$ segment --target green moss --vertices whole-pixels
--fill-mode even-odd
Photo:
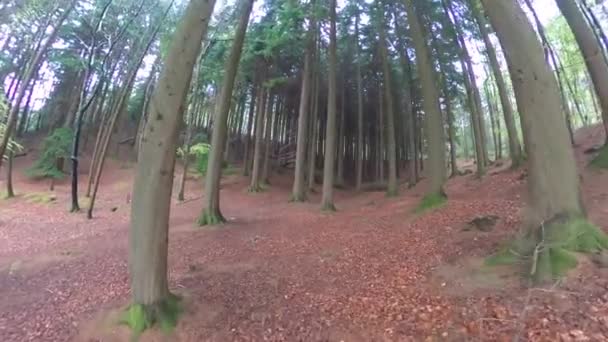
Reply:
[[[399,193],[398,189],[388,189],[386,193],[386,197],[390,198],[392,197],[396,197],[400,194]]]
[[[307,196],[305,193],[300,196],[296,196],[292,193],[288,201],[290,203],[302,203],[307,201]]]
[[[167,333],[171,332],[177,325],[179,317],[183,311],[181,304],[181,298],[173,294],[169,294],[167,298],[159,303],[151,305],[133,304],[126,309],[122,316],[120,323],[128,326],[133,332],[135,338],[141,335],[144,331],[153,327],[156,325],[163,331]]]
[[[333,203],[329,203],[327,204],[323,204],[321,208],[321,211],[324,212],[328,212],[330,213],[338,211]]]
[[[56,201],[56,197],[54,194],[46,192],[41,192],[37,193],[31,193],[24,195],[24,197],[28,203],[45,204],[47,204],[52,203]]]
[[[431,194],[425,196],[416,208],[416,213],[421,213],[430,210],[436,209],[444,205],[447,201],[447,197],[442,194],[437,193]]]
[[[267,187],[263,184],[260,185],[255,186],[251,186],[248,188],[248,192],[251,193],[258,193],[266,191]]]
[[[198,226],[208,226],[222,224],[226,222],[225,218],[223,216],[219,211],[215,213],[211,213],[207,210],[204,210],[203,212],[197,221]]]
[[[599,151],[598,155],[591,161],[590,165],[594,167],[604,169],[608,169],[608,145],[604,145]]]
[[[525,235],[515,239],[506,247],[486,259],[486,265],[493,266],[511,264],[520,264],[524,267],[523,271],[537,282],[547,282],[565,276],[569,270],[577,267],[577,259],[573,253],[598,253],[608,248],[608,236],[598,228],[580,216],[568,219],[555,221],[534,229]]]

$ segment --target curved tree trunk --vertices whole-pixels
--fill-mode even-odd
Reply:
[[[555,0],[558,6],[573,32],[584,59],[589,72],[601,105],[603,122],[606,135],[606,142],[608,142],[608,64],[602,53],[600,43],[595,37],[592,29],[587,23],[582,13],[573,0]]]
[[[220,209],[220,185],[223,154],[225,147],[227,132],[228,119],[235,80],[238,68],[250,15],[254,0],[241,0],[241,15],[229,57],[226,61],[224,80],[217,105],[206,177],[205,182],[205,207],[199,221],[200,225],[221,223],[225,221]]]
[[[161,319],[166,300],[171,300],[167,278],[168,227],[178,131],[183,118],[184,104],[196,59],[201,49],[201,41],[205,38],[209,21],[215,2],[214,0],[192,0],[186,9],[184,17],[173,35],[172,44],[150,104],[150,117],[139,153],[140,157],[136,169],[131,216],[129,259],[132,292],[134,304],[143,306],[148,315],[159,315],[152,319]]]
[[[323,179],[322,198],[321,206],[322,210],[331,211],[335,211],[333,195],[334,189],[334,171],[336,151],[336,117],[337,107],[336,103],[337,99],[337,49],[336,26],[336,0],[330,0],[329,7],[330,26],[328,60],[328,99],[326,131]]]
[[[423,29],[420,23],[415,9],[412,0],[404,0],[410,25],[410,34],[415,46],[416,57],[422,89],[422,99],[424,111],[426,115],[426,132],[428,139],[428,152],[429,154],[427,167],[430,180],[427,192],[427,196],[437,196],[446,197],[443,188],[446,178],[445,147],[445,137],[442,116],[439,101],[438,89],[436,84],[432,60]]]
[[[584,215],[584,209],[581,201],[578,176],[573,151],[569,142],[567,129],[563,116],[557,82],[544,58],[542,47],[526,15],[516,0],[481,0],[503,47],[510,72],[526,138],[526,150],[529,160],[529,206],[526,217],[530,231],[527,244],[529,248],[517,253],[528,255],[533,259],[532,274],[539,280],[549,280],[558,272],[554,263],[554,253],[565,253],[560,244],[574,242],[559,240],[565,235],[568,240],[572,227],[567,224],[553,224],[558,217],[571,218]],[[583,233],[584,238],[595,238],[586,235],[587,231],[575,231]],[[571,237],[578,239],[579,235]],[[540,252],[538,246],[543,246]]]

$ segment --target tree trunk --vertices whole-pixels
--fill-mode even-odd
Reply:
[[[356,167],[356,190],[361,191],[363,179],[363,169],[364,145],[363,132],[364,128],[363,107],[363,90],[361,68],[360,53],[359,30],[360,14],[358,10],[355,20],[356,57],[356,71],[357,93],[357,144]]]
[[[445,151],[445,137],[442,116],[439,101],[438,89],[435,82],[435,78],[431,55],[425,39],[425,34],[419,21],[417,13],[411,0],[404,0],[410,25],[410,34],[415,46],[416,58],[422,89],[422,99],[424,111],[426,115],[426,132],[428,139],[428,170],[430,181],[427,191],[427,197],[446,197],[443,188],[446,178]]]
[[[20,105],[29,87],[31,81],[38,70],[42,61],[48,50],[54,42],[59,33],[59,30],[78,2],[73,0],[61,16],[55,26],[52,28],[48,38],[38,49],[28,64],[20,85],[16,92],[15,100],[11,102],[13,104],[9,110],[5,133],[0,142],[0,157],[5,154],[9,139],[10,139],[17,122],[17,117],[20,110]],[[0,167],[2,164],[2,158],[0,158]]]
[[[513,107],[507,91],[507,85],[505,81],[497,58],[496,51],[489,37],[489,33],[486,27],[486,19],[481,10],[476,4],[472,4],[473,12],[480,30],[486,49],[491,68],[495,79],[502,107],[509,143],[509,150],[511,161],[511,167],[516,168],[520,166],[523,160],[521,145],[518,137]]]
[[[453,28],[454,38],[458,45],[459,59],[463,74],[468,103],[470,110],[470,119],[473,136],[473,141],[475,149],[477,176],[482,177],[485,173],[485,168],[484,141],[479,116],[482,115],[481,106],[481,101],[477,101],[475,94],[476,85],[472,84],[471,72],[469,72],[469,68],[473,68],[461,31],[457,28],[458,24],[452,6],[452,2],[448,0],[442,3],[445,13],[448,18],[448,23]]]
[[[555,0],[558,6],[573,32],[584,59],[602,108],[602,115],[604,127],[606,135],[605,143],[608,142],[608,64],[602,53],[600,43],[595,37],[592,29],[587,23],[582,13],[573,0]]]
[[[258,192],[262,191],[260,174],[261,174],[262,159],[263,155],[262,149],[264,129],[264,119],[267,99],[270,100],[270,95],[263,85],[263,78],[261,78],[258,99],[259,105],[257,109],[255,129],[255,143],[253,159],[253,165],[250,185],[249,190],[251,192]]]
[[[265,127],[264,147],[265,149],[264,154],[264,158],[262,168],[262,173],[261,178],[262,184],[266,185],[270,184],[269,178],[270,172],[270,162],[271,146],[272,126],[273,116],[276,116],[280,108],[279,109],[280,102],[278,96],[270,98],[269,103],[267,107],[266,122]],[[276,103],[273,102],[276,98]]]
[[[253,125],[255,111],[256,93],[256,86],[254,85],[251,91],[251,101],[249,107],[248,120],[247,129],[245,133],[245,141],[243,163],[243,176],[249,176],[250,168],[250,164],[249,159],[250,161],[251,140]]]
[[[9,151],[7,158],[7,165],[6,192],[7,190],[6,197],[7,199],[15,197],[15,195],[13,187],[12,175],[13,167],[14,155],[13,151]]]
[[[241,15],[229,57],[226,61],[225,68],[225,74],[216,109],[214,125],[205,183],[205,207],[198,221],[199,225],[211,225],[224,222],[225,220],[220,209],[220,187],[222,164],[222,158],[225,147],[227,132],[228,117],[229,113],[234,85],[241,55],[248,23],[254,0],[242,0],[240,5],[241,7]]]
[[[581,237],[587,241],[594,241],[601,233],[593,231],[593,236],[588,235],[590,229],[588,223],[584,228],[572,225],[571,219],[585,215],[580,195],[579,182],[573,151],[568,139],[567,127],[563,119],[560,96],[556,80],[544,58],[542,47],[526,15],[516,0],[481,0],[503,47],[509,68],[526,138],[526,150],[529,160],[529,175],[528,179],[529,205],[526,217],[529,232],[525,246],[518,250],[519,255],[530,256],[532,263],[531,274],[539,280],[549,280],[560,271],[559,266],[563,266],[564,249],[568,249],[567,245],[576,245]],[[565,223],[560,221],[559,217],[568,219]],[[571,237],[578,241],[568,241]]]
[[[150,104],[150,117],[145,133],[136,170],[131,216],[129,265],[131,277],[131,285],[134,304],[142,306],[147,314],[144,319],[159,320],[163,318],[166,301],[171,300],[167,276],[168,228],[178,132],[183,115],[185,99],[189,88],[194,66],[201,49],[201,41],[205,38],[209,21],[215,2],[214,0],[192,0],[186,9],[184,17],[173,35],[171,47]]]
[[[291,200],[295,202],[302,202],[306,200],[306,190],[305,179],[306,167],[306,152],[308,133],[308,125],[309,121],[308,114],[310,110],[312,84],[313,76],[312,72],[313,64],[313,55],[315,47],[316,28],[314,9],[310,20],[310,25],[308,30],[307,45],[304,61],[304,66],[301,91],[298,121],[296,156],[293,187],[292,191]],[[314,0],[310,4],[314,8],[315,4]]]
[[[319,104],[319,89],[320,77],[318,73],[319,64],[317,61],[313,69],[314,83],[312,93],[313,108],[311,122],[311,130],[310,135],[311,139],[309,148],[308,165],[308,191],[314,191],[315,180],[316,164],[317,150],[319,139],[319,124],[318,120]]]
[[[323,181],[321,209],[327,211],[335,211],[333,195],[334,189],[334,173],[336,150],[336,141],[337,91],[337,49],[336,26],[336,0],[330,0],[329,7],[330,26],[328,60],[328,98],[327,113],[326,134]]]

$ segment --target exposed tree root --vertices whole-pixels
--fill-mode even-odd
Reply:
[[[256,186],[251,186],[248,188],[248,192],[251,193],[259,193],[264,191],[265,190],[263,186],[259,186],[260,185]]]
[[[175,295],[170,293],[166,299],[158,303],[149,305],[139,304],[133,304],[126,309],[120,323],[127,325],[132,330],[134,337],[138,337],[143,332],[147,329],[157,326],[162,330],[169,333],[177,324],[179,317],[182,312],[181,302],[181,298]]]
[[[570,218],[561,215],[528,232],[522,237],[517,238],[508,246],[486,260],[486,264],[491,265],[521,264],[528,275],[538,283],[548,282],[566,275],[568,271],[576,267],[578,263],[576,257],[572,252],[589,254],[594,253],[600,253],[608,248],[608,236],[598,228],[583,218],[579,217]]]
[[[211,225],[215,225],[222,224],[226,222],[226,220],[221,213],[217,209],[216,211],[212,213],[209,210],[205,209],[197,221],[197,222],[199,226]]]

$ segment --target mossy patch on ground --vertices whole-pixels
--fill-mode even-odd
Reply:
[[[44,204],[49,204],[55,202],[57,198],[56,197],[53,193],[45,192],[38,192],[34,193],[29,193],[24,195],[25,200],[29,203]]]
[[[447,198],[445,195],[437,193],[438,194],[430,194],[425,196],[418,205],[415,210],[416,213],[420,213],[435,209],[441,207],[447,203]]]
[[[486,265],[491,266],[514,264],[521,264],[525,273],[537,282],[546,282],[557,279],[566,275],[568,271],[576,267],[578,263],[575,253],[600,253],[608,248],[608,236],[598,228],[583,218],[561,219],[541,226],[515,239],[508,245],[486,259]]]
[[[210,226],[215,225],[222,224],[226,222],[226,220],[221,213],[217,212],[218,213],[211,213],[207,210],[205,210],[197,220],[197,224],[200,226]]]

